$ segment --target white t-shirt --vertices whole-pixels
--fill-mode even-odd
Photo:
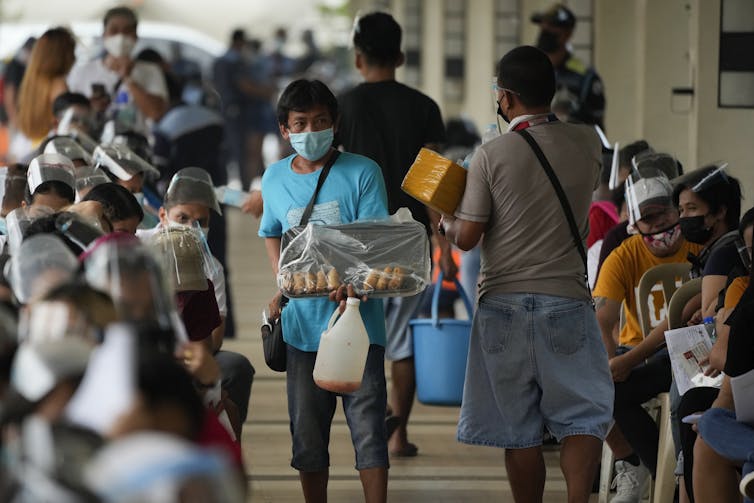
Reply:
[[[67,82],[70,91],[80,93],[91,99],[93,85],[100,84],[104,86],[105,90],[111,97],[112,102],[110,112],[120,107],[128,108],[132,111],[133,129],[147,136],[152,125],[136,106],[127,86],[122,81],[118,74],[105,66],[103,57],[76,64],[68,75]],[[136,61],[131,72],[130,77],[149,94],[161,97],[167,101],[168,97],[167,85],[162,71],[156,64],[140,61]]]

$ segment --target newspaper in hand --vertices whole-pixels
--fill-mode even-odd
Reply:
[[[665,336],[674,377],[678,390],[681,395],[693,387],[720,387],[722,380],[722,374],[714,378],[705,375],[704,373],[709,364],[707,360],[711,351],[712,343],[704,324],[665,331]]]

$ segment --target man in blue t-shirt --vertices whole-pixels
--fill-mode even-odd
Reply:
[[[278,272],[281,237],[289,228],[299,225],[304,210],[315,191],[323,167],[336,152],[332,146],[338,115],[337,99],[322,82],[302,80],[293,81],[281,95],[277,110],[280,133],[296,153],[268,167],[262,181],[264,208],[258,236],[265,238],[265,244],[274,274]],[[299,471],[303,492],[307,501],[326,501],[329,460],[328,448],[330,427],[336,404],[336,394],[316,387],[312,375],[321,333],[326,329],[330,315],[339,306],[326,298],[292,299],[281,313],[287,346],[287,390],[293,453],[291,465]],[[356,455],[356,463],[367,501],[386,501],[388,457],[385,422],[386,392],[384,369],[385,328],[382,302],[373,300],[361,303],[360,311],[370,339],[370,346],[361,387],[357,392],[342,395],[344,411],[347,418]],[[387,217],[387,197],[380,167],[367,157],[343,152],[338,156],[319,192],[309,222],[326,226]],[[280,312],[280,291],[270,303],[271,317],[276,318]]]

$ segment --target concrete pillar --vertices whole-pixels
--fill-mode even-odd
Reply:
[[[495,121],[495,113],[494,100],[492,96],[491,84],[495,71],[495,64],[501,56],[494,53],[495,39],[494,15],[495,11],[494,0],[472,0],[467,3],[466,31],[465,82],[465,98],[462,111],[475,123],[481,134],[485,129],[486,125]]]
[[[751,125],[754,121],[754,110],[745,108],[718,108],[718,80],[720,9],[720,0],[693,0],[691,14],[694,87],[695,91],[692,114],[691,155],[693,167],[700,167],[719,160],[730,162],[729,173],[741,180],[745,201],[741,209],[746,210],[754,204],[754,162],[752,158]]]
[[[443,33],[444,29],[443,10],[443,0],[424,0],[423,5],[422,62],[421,68],[422,76],[422,91],[436,101],[442,110],[444,108],[443,90],[444,74]]]

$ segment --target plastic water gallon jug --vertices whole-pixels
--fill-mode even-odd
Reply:
[[[356,298],[348,298],[345,310],[338,320],[337,308],[331,317],[326,331],[322,334],[313,372],[314,381],[320,388],[337,393],[352,393],[360,388],[366,362],[369,346],[369,338],[359,311],[360,300]]]

